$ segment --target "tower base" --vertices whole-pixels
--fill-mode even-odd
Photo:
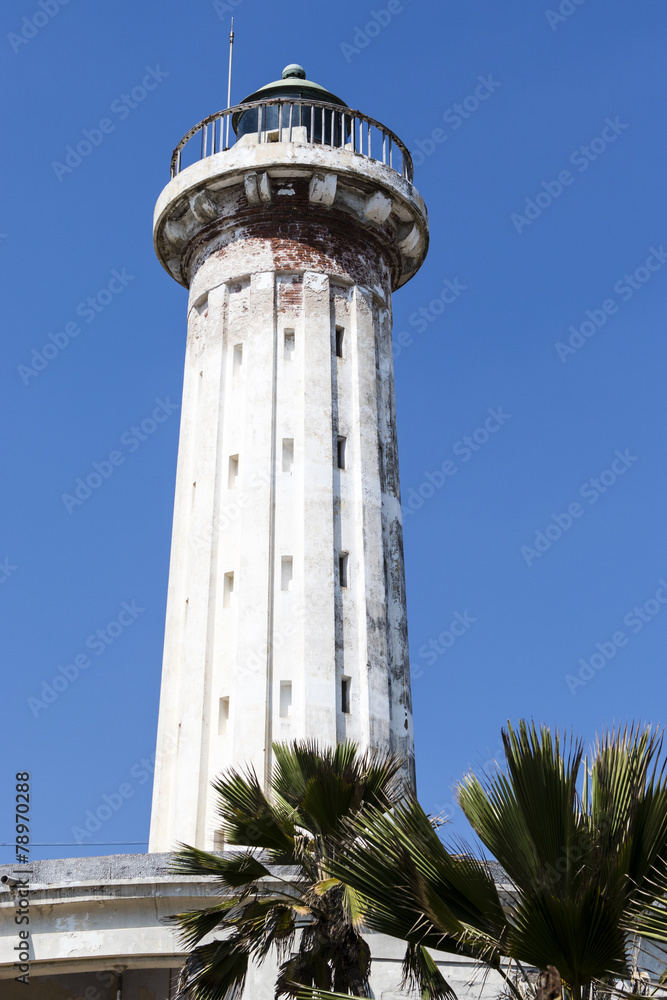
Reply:
[[[174,928],[165,918],[185,910],[205,906],[218,895],[213,880],[169,874],[170,854],[140,854],[33,862],[28,896],[30,907],[30,1000],[116,1000],[117,972],[122,974],[122,1000],[171,1000],[185,956]],[[16,890],[0,889],[1,930],[0,935],[0,994],[4,1000],[18,1000],[28,995],[23,984],[14,980],[19,973],[15,966],[19,927],[13,921],[19,897]],[[373,958],[371,985],[376,1000],[398,1000],[408,995],[400,989],[403,942],[381,935],[367,935]],[[500,977],[477,970],[468,960],[435,953],[438,965],[460,1000],[497,997],[502,984]],[[261,968],[251,968],[245,991],[248,1000],[273,1000],[277,966],[268,959]],[[15,866],[0,866],[0,875],[16,876]]]

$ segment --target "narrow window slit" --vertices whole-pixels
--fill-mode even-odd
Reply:
[[[290,438],[283,438],[282,443],[282,471],[288,473],[292,472],[294,460],[294,440]]]
[[[344,328],[340,326],[336,326],[335,331],[335,344],[336,356],[340,358],[344,357],[343,349],[344,345]]]
[[[279,712],[281,718],[287,718],[291,717],[292,711],[292,681],[280,681],[280,701]]]
[[[224,574],[223,605],[225,608],[229,608],[233,606],[234,584],[234,572],[229,572]]]
[[[233,355],[233,372],[236,376],[240,372],[243,362],[243,344],[238,344],[234,346]]]
[[[339,553],[339,583],[342,588],[348,586],[348,553]]]
[[[337,437],[337,465],[338,469],[346,469],[346,437]]]
[[[228,489],[233,489],[237,487],[239,455],[238,454],[229,456]]]
[[[219,735],[226,735],[229,721],[229,704],[230,700],[228,696],[220,698],[219,703],[218,732]]]
[[[284,334],[284,360],[292,360],[295,349],[295,331],[292,329],[285,329]]]
[[[347,677],[343,677],[341,683],[341,709],[343,714],[350,714],[351,710],[350,703],[350,698],[351,678]]]
[[[290,591],[293,578],[293,556],[283,556],[281,560],[281,590],[285,592]]]

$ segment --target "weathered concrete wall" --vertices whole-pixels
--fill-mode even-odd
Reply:
[[[17,941],[14,919],[17,894],[0,886],[0,998],[7,1000],[29,997],[38,1000],[116,1000],[111,977],[117,967],[123,968],[123,1000],[169,1000],[169,983],[174,984],[185,956],[168,916],[216,902],[217,888],[213,881],[168,874],[169,854],[144,854],[33,862],[29,891],[30,909],[30,990],[15,982],[14,947]],[[373,959],[372,980],[373,995],[380,1000],[397,1000],[406,996],[400,989],[403,943],[382,935],[368,934]],[[436,954],[437,963],[461,1000],[477,1000],[481,993],[483,973],[461,958]],[[250,969],[245,996],[254,1000],[273,1000],[277,965],[271,957],[263,966]],[[483,996],[497,995],[498,978],[490,976]],[[13,866],[0,866],[0,875],[13,873]],[[290,877],[290,868],[275,872],[283,879]]]
[[[203,906],[213,893],[214,886],[197,880],[170,876],[168,871],[169,855],[130,855],[31,863],[31,875],[14,876],[28,878],[27,898],[29,923],[29,961],[34,976],[94,972],[124,965],[134,969],[175,968],[181,964],[183,952],[166,918],[189,907]],[[19,930],[26,927],[26,923],[16,924],[16,917],[21,899],[18,888],[2,886],[0,890],[0,978],[12,979],[17,973],[14,966]],[[12,875],[15,870],[9,866],[3,866],[0,873]]]
[[[365,234],[366,243],[384,257],[391,271],[394,290],[409,281],[422,264],[428,248],[428,225],[425,205],[415,187],[391,168],[379,162],[345,150],[294,143],[271,143],[246,146],[239,142],[232,149],[208,157],[183,170],[161,193],[154,212],[154,242],[157,256],[167,271],[185,287],[190,287],[202,257],[240,237],[247,227],[264,227],[264,235],[279,236],[278,227],[288,223],[297,234],[300,226],[319,223],[321,248],[329,247],[329,235],[341,234],[344,241],[351,227]],[[301,197],[302,181],[307,185],[307,201]]]
[[[212,781],[225,767],[251,765],[265,779],[272,765],[271,741],[311,737],[329,745],[343,738],[404,753],[413,779],[413,742],[391,340],[391,291],[419,267],[426,249],[426,215],[415,189],[389,168],[343,151],[273,144],[213,156],[181,173],[162,194],[156,210],[155,242],[158,254],[173,275],[190,286],[187,345],[150,850],[164,852],[180,841],[208,848],[220,845]],[[339,438],[344,439],[344,468],[339,468]],[[348,579],[340,581],[341,556]]]

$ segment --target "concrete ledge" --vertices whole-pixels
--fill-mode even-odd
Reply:
[[[426,255],[428,244],[428,224],[426,207],[416,188],[390,167],[349,150],[294,143],[239,144],[226,151],[209,156],[184,169],[164,188],[157,201],[154,216],[154,244],[158,259],[175,280],[188,288],[192,277],[192,248],[202,237],[214,239],[216,218],[224,228],[237,227],[236,236],[248,223],[248,208],[263,212],[262,218],[265,222],[279,203],[282,213],[289,200],[279,195],[294,193],[283,188],[296,180],[308,181],[311,205],[319,209],[324,219],[328,209],[342,212],[367,231],[369,240],[391,245],[399,260],[398,273],[394,273],[394,289],[404,284],[418,271]],[[294,205],[295,219],[303,220],[302,207]]]
[[[174,968],[182,965],[183,953],[168,917],[184,910],[201,906],[218,891],[213,880],[171,875],[167,872],[172,854],[146,854],[38,861],[29,866],[28,885],[31,972],[38,975],[72,972],[91,972],[122,964],[129,968]],[[0,913],[2,920],[0,940],[0,979],[14,978],[19,926],[13,921],[19,899],[18,888],[0,888]],[[1,866],[0,873],[20,877],[22,866]]]
[[[219,891],[214,880],[168,874],[171,853],[35,861],[31,866],[29,890],[31,943],[30,974],[37,997],[60,997],[59,989],[71,989],[69,976],[81,976],[105,998],[98,974],[120,966],[131,974],[158,976],[158,970],[176,970],[182,965],[185,955],[167,918],[175,913],[204,906]],[[375,996],[384,1000],[397,1000],[407,996],[399,988],[405,943],[381,934],[367,934],[373,957],[372,981]],[[18,929],[12,915],[18,898],[17,893],[2,887],[0,891],[0,980],[13,980],[16,975],[14,946],[18,943]],[[434,952],[438,965],[461,999],[478,997],[483,974],[467,958]],[[247,993],[256,1000],[272,1000],[275,980],[275,962],[269,960],[262,968],[252,968]],[[0,988],[0,993],[20,996],[13,982]],[[499,977],[493,975],[487,987],[494,992],[501,986]],[[16,866],[0,866],[0,875],[16,873]],[[37,977],[58,977],[51,987]],[[288,877],[293,869],[280,867],[281,878]],[[503,873],[493,865],[494,875]]]

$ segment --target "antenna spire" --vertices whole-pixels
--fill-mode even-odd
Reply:
[[[233,56],[234,30],[233,31],[234,20],[232,15],[231,21],[229,58],[228,79],[227,106],[228,111],[231,106],[232,67]],[[226,126],[225,148],[229,148],[230,115],[227,115]]]

